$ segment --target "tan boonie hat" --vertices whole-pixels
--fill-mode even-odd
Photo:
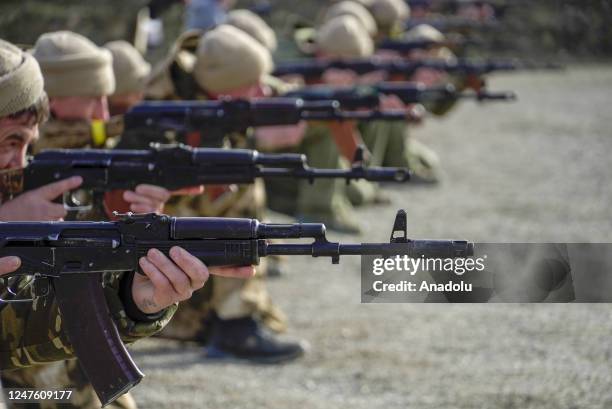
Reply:
[[[201,39],[196,52],[196,60],[193,70],[193,76],[200,87],[207,91],[217,93],[229,91],[257,84],[263,76],[270,73],[273,68],[272,56],[265,47],[243,31],[235,27],[223,24],[205,33]]]
[[[390,27],[408,18],[410,14],[410,10],[407,4],[404,0],[374,0],[370,5],[369,9],[379,27]]]
[[[430,25],[424,24],[420,24],[406,32],[403,38],[408,41],[427,41],[438,42],[442,43],[446,40],[445,36],[438,30]]]
[[[374,46],[372,38],[367,34],[357,18],[351,15],[344,15],[329,20],[321,27],[317,33],[316,41],[319,52],[323,52],[329,56],[339,58],[361,58],[371,56],[374,51]]]
[[[276,51],[278,45],[276,35],[272,29],[261,17],[247,9],[237,9],[229,12],[225,23],[243,30],[263,45],[271,52]]]
[[[113,68],[116,85],[114,95],[121,95],[143,91],[147,80],[151,70],[151,65],[147,62],[144,59],[134,46],[122,40],[107,43],[103,46],[111,52],[113,59]]]
[[[59,31],[44,34],[38,38],[33,50],[33,55],[39,62],[45,81],[45,88],[50,98],[70,96],[101,96],[114,94],[115,82],[112,66],[112,57],[110,51],[99,47],[82,35],[68,31]]]
[[[19,112],[33,105],[40,99],[44,92],[43,87],[43,78],[38,64],[33,57],[10,43],[0,39],[0,118]]]
[[[324,21],[327,21],[339,16],[347,15],[351,15],[358,19],[361,24],[366,30],[369,35],[373,38],[377,33],[377,25],[371,13],[362,5],[357,2],[351,1],[342,1],[331,6],[325,14]]]

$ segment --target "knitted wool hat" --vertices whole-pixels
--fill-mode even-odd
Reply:
[[[318,50],[330,56],[340,58],[361,58],[371,56],[374,51],[374,45],[371,37],[367,34],[357,18],[351,15],[342,15],[327,21],[317,32],[316,41]]]
[[[196,60],[193,70],[193,75],[197,83],[205,90],[216,93],[229,91],[257,84],[263,76],[270,73],[273,68],[272,58],[268,50],[253,38],[238,28],[227,25],[220,25],[204,34],[201,39],[196,52]]]
[[[421,41],[444,42],[445,38],[444,34],[435,28],[429,25],[425,24],[420,24],[407,31],[404,36],[404,39],[408,41]]]
[[[271,52],[277,51],[277,40],[276,35],[269,25],[260,17],[256,14],[246,9],[237,9],[229,12],[227,18],[226,23],[242,30],[254,38],[263,45]]]
[[[377,25],[372,15],[364,6],[357,2],[351,1],[342,1],[331,6],[325,14],[324,21],[332,20],[332,18],[344,15],[351,15],[358,19],[369,35],[373,38],[377,33]]]
[[[44,92],[43,85],[43,78],[38,64],[34,58],[8,42],[0,40],[0,118],[19,112],[31,106],[38,101]]]
[[[113,60],[113,68],[116,85],[114,95],[121,95],[143,91],[147,80],[151,70],[151,65],[145,61],[141,54],[128,42],[121,40],[107,43],[104,47],[111,52]]]
[[[408,18],[410,14],[410,10],[407,4],[404,0],[374,0],[370,5],[369,9],[379,27],[389,27],[393,26],[397,23]]]
[[[50,98],[72,96],[96,96],[111,95],[115,88],[115,81],[112,66],[112,57],[110,52],[97,46],[82,35],[68,31],[59,31],[41,35],[37,41],[33,50],[33,55],[39,62],[45,81],[45,88]]]

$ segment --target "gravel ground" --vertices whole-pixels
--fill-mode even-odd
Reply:
[[[612,408],[612,345],[609,340],[612,317],[608,305],[478,305],[360,304],[359,258],[346,257],[339,266],[332,266],[328,260],[292,259],[290,273],[269,283],[274,298],[290,316],[290,335],[308,340],[312,348],[302,360],[277,367],[205,361],[198,346],[156,339],[143,341],[133,348],[135,359],[148,377],[133,392],[141,408],[296,408]],[[368,238],[332,234],[330,238],[345,241],[387,241],[396,209],[407,209],[411,238],[457,238],[477,241],[526,242],[612,242],[612,172],[609,161],[612,148],[612,67],[608,66],[575,67],[563,73],[536,73],[493,77],[491,89],[517,91],[521,101],[516,103],[479,106],[467,101],[447,119],[432,121],[414,133],[439,153],[446,173],[443,185],[436,187],[386,187],[393,205],[359,210]]]

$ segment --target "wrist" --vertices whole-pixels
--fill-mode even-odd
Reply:
[[[165,308],[153,313],[144,312],[139,306],[134,299],[132,289],[135,272],[131,272],[124,275],[121,281],[119,295],[124,307],[127,316],[134,321],[141,322],[152,322],[161,318],[165,312]]]

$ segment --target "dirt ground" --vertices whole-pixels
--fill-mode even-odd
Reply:
[[[554,305],[478,305],[360,304],[359,257],[345,257],[337,267],[323,259],[295,258],[287,275],[269,282],[273,297],[290,317],[290,336],[308,340],[311,350],[302,360],[277,367],[205,361],[199,346],[156,339],[141,342],[131,350],[146,377],[133,393],[142,408],[454,408],[612,408],[612,311],[608,305],[584,304]],[[331,234],[331,238],[348,242],[388,240],[396,210],[403,207],[408,213],[411,238],[453,238],[480,241],[519,242],[612,242],[612,191],[610,157],[612,150],[612,66],[576,67],[562,73],[534,73],[497,76],[491,79],[492,90],[516,90],[520,102],[480,106],[467,101],[447,119],[432,121],[414,133],[439,153],[445,172],[444,183],[436,187],[386,187],[393,205],[358,210],[367,236],[355,237]]]

